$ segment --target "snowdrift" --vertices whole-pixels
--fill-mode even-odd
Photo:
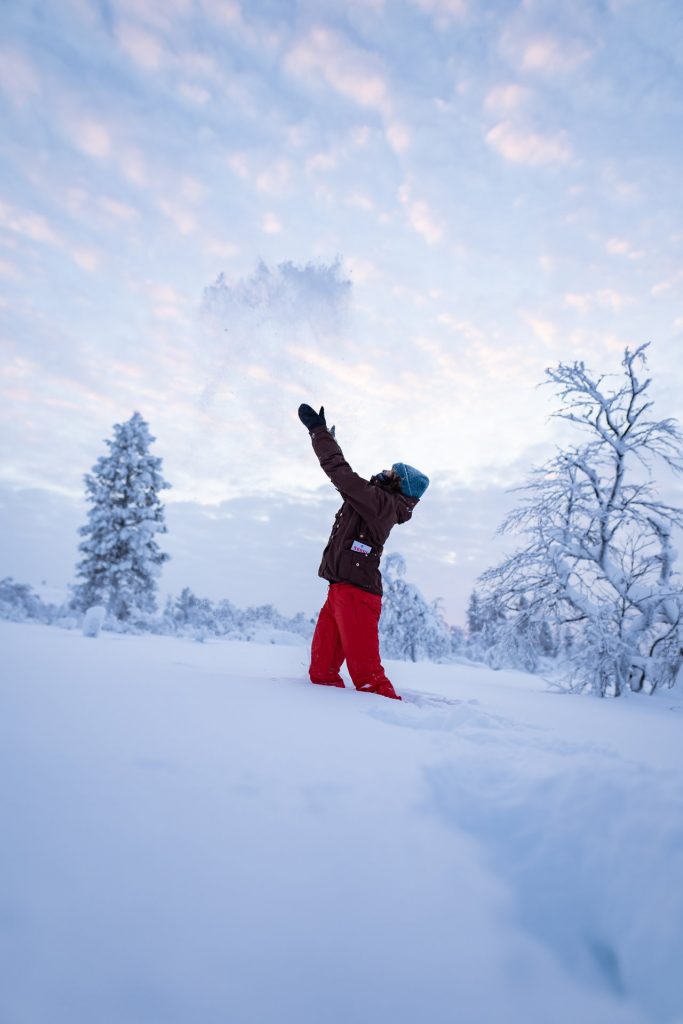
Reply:
[[[485,1022],[636,1024],[683,1021],[683,986],[678,961],[683,940],[681,740],[683,701],[677,692],[612,702],[550,693],[532,676],[465,665],[385,663],[405,703],[307,683],[305,647],[107,634],[94,638],[54,627],[0,622],[3,842],[0,846],[0,1017],[9,1024],[177,1024],[311,1024]]]

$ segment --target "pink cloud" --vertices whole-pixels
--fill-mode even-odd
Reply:
[[[348,43],[338,34],[326,28],[320,27],[311,30],[307,37],[298,42],[288,53],[285,60],[285,67],[291,73],[298,76],[316,75],[324,78],[333,89],[360,105],[380,110],[385,110],[388,97],[386,82],[378,69],[376,60],[368,53]]]
[[[5,228],[32,241],[51,244],[62,244],[59,236],[53,229],[45,218],[35,213],[29,213],[15,209],[7,204],[0,202],[0,225]]]
[[[429,245],[433,245],[442,240],[443,230],[430,208],[426,200],[412,197],[411,189],[406,185],[402,185],[398,193],[398,198],[406,210],[409,222],[415,231],[422,236]]]
[[[161,66],[165,56],[165,48],[159,37],[144,29],[131,23],[118,24],[116,35],[119,43],[126,55],[145,71],[157,71]]]
[[[86,114],[76,118],[70,119],[66,122],[66,130],[73,144],[84,153],[96,159],[103,159],[108,157],[112,150],[112,142],[110,132],[107,126],[95,117]]]
[[[502,120],[486,133],[486,142],[505,159],[511,162],[533,166],[548,164],[569,162],[573,157],[573,152],[565,131],[551,135],[546,135],[526,129],[510,120]]]

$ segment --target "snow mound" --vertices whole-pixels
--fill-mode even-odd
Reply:
[[[306,651],[297,646],[101,633],[96,645],[74,630],[3,622],[0,626],[0,806],[6,808],[0,850],[0,950],[3,1020],[32,1023],[224,1024],[320,1024],[499,1022],[512,1024],[672,1024],[683,1016],[683,986],[677,956],[683,942],[681,779],[681,699],[607,701],[550,694],[533,677],[466,666],[385,663],[403,701],[308,683]]]

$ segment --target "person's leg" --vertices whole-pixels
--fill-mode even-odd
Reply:
[[[400,699],[384,671],[380,658],[378,630],[381,608],[381,597],[350,585],[340,585],[334,589],[333,608],[349,672],[356,688],[396,699]]]
[[[311,646],[311,659],[309,671],[309,676],[312,683],[341,687],[345,685],[339,673],[340,668],[344,659],[344,653],[338,628],[336,623],[331,604],[332,586],[328,590],[328,597],[319,614]]]

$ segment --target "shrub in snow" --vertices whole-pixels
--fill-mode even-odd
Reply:
[[[115,620],[126,621],[138,610],[148,614],[155,611],[157,582],[161,567],[170,556],[160,550],[154,538],[154,534],[167,532],[159,491],[170,486],[161,476],[161,459],[150,455],[148,449],[154,440],[144,420],[137,411],[128,422],[114,425],[114,440],[106,440],[110,454],[100,458],[85,479],[88,500],[91,504],[87,524],[78,531],[86,539],[78,546],[83,556],[77,567],[77,575],[83,581],[73,587],[72,606],[82,611],[96,604],[104,604]]]
[[[59,614],[59,609],[54,604],[45,604],[30,585],[16,582],[11,576],[0,580],[0,618],[16,621],[36,621],[46,623],[52,623]]]
[[[262,606],[250,607],[243,611],[237,611],[236,617],[242,635],[247,635],[249,639],[253,639],[256,634],[264,630],[269,634],[277,635],[281,633],[296,634],[308,640],[312,637],[312,625],[301,612],[290,619],[277,611],[272,604]]]
[[[305,639],[301,636],[290,631],[274,628],[256,628],[247,639],[262,644],[279,644],[293,646],[299,646],[306,643]]]
[[[107,611],[103,605],[95,605],[87,609],[83,621],[82,631],[84,636],[96,638],[99,634]]]
[[[110,615],[106,615],[103,629],[120,634],[141,635],[150,633],[159,635],[164,633],[159,615],[155,612],[145,611],[132,607],[127,618],[120,619]]]
[[[258,642],[296,643],[298,638],[309,641],[313,632],[313,624],[301,612],[290,618],[281,614],[271,605],[265,605],[254,608],[238,609],[227,599],[216,602],[196,596],[189,587],[185,587],[177,598],[168,597],[159,624],[160,630],[167,633],[203,640],[213,637],[241,640],[251,640],[264,635],[268,640]]]
[[[679,574],[674,572],[673,529],[683,527],[683,510],[663,502],[657,495],[652,474],[653,464],[659,460],[676,472],[683,471],[683,437],[674,419],[656,420],[649,415],[653,402],[645,397],[651,381],[638,377],[638,368],[646,364],[644,344],[634,352],[624,350],[622,381],[610,389],[604,376],[594,378],[581,361],[547,370],[548,381],[557,387],[563,404],[555,414],[589,435],[585,443],[568,447],[534,472],[530,481],[520,489],[525,495],[524,502],[505,519],[500,531],[516,530],[525,535],[527,545],[481,577],[490,599],[496,598],[509,613],[519,616],[522,604],[531,620],[548,622],[550,632],[539,638],[547,646],[556,645],[560,635],[566,662],[565,683],[576,689],[590,688],[598,695],[620,695],[625,688],[652,693],[659,685],[673,686],[683,662],[683,591]]]
[[[80,616],[75,614],[70,614],[68,609],[64,610],[61,610],[55,619],[50,623],[64,629],[77,629],[82,628],[82,620]]]

